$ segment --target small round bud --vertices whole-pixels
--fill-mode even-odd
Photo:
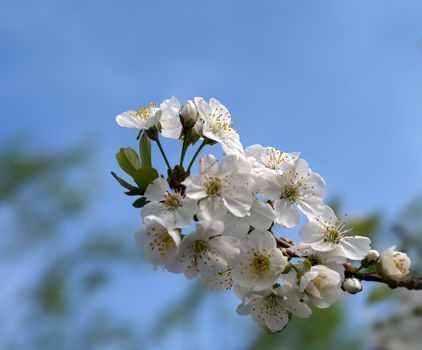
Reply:
[[[342,287],[345,291],[351,294],[355,294],[361,291],[362,291],[362,286],[358,278],[346,278],[343,282]]]
[[[188,129],[193,127],[195,124],[197,120],[198,116],[198,112],[194,104],[191,100],[188,100],[185,104],[181,109],[179,113],[181,123],[182,123],[183,127]]]
[[[370,250],[366,257],[365,258],[368,262],[372,263],[376,262],[379,258],[380,257],[380,253],[376,250]]]
[[[376,250],[370,250],[365,258],[362,260],[361,265],[366,268],[372,265],[378,261],[380,257],[380,253]]]

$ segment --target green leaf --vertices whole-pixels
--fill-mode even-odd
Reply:
[[[137,169],[141,168],[141,163],[137,154],[136,151],[129,147],[127,148],[121,148],[119,152],[117,153],[116,154],[116,158],[121,168],[128,174],[133,177],[135,174]]]
[[[152,168],[151,149],[151,142],[146,132],[141,137],[139,145],[140,149],[141,161],[142,167],[147,168]]]
[[[111,175],[118,181],[121,186],[129,190],[130,191],[138,191],[140,190],[136,187],[130,184],[123,179],[121,178],[113,172],[111,172]]]
[[[141,192],[144,193],[148,185],[154,181],[155,179],[159,177],[159,175],[156,169],[147,167],[143,167],[139,169],[138,169],[134,175],[133,177]]]
[[[382,301],[386,299],[394,296],[393,290],[391,289],[387,286],[383,285],[379,285],[379,286],[374,287],[369,294],[366,301],[369,305],[370,304]]]
[[[137,199],[132,203],[132,206],[136,208],[140,208],[144,207],[144,206],[147,202],[146,198],[145,197],[141,197]]]

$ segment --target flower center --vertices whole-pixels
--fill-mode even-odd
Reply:
[[[257,275],[265,273],[269,271],[270,269],[270,261],[268,256],[262,255],[258,255],[253,258],[253,259],[250,266],[251,266],[251,270],[254,275]]]
[[[181,207],[182,205],[182,196],[178,193],[169,194],[167,193],[164,198],[163,202],[164,204],[167,208],[168,209],[172,211],[177,209]]]
[[[400,254],[394,254],[393,256],[393,260],[397,269],[403,274],[406,274],[407,272],[406,260],[404,258],[400,257]]]
[[[149,244],[151,250],[157,249],[160,255],[160,256],[164,256],[171,247],[173,247],[174,243],[173,239],[172,238],[168,233],[168,231],[164,229],[160,231],[155,235],[155,239]]]
[[[321,290],[325,289],[325,285],[323,284],[323,280],[326,278],[323,276],[318,276],[312,281],[316,288],[320,291],[323,291]]]
[[[301,184],[299,183],[295,185],[291,184],[289,184],[284,187],[280,196],[280,199],[284,199],[292,203],[295,203],[299,195],[299,190],[301,186]]]
[[[195,255],[201,255],[206,251],[207,251],[209,247],[209,243],[207,241],[203,240],[196,240],[198,241],[194,241],[192,245],[192,250]]]
[[[285,159],[283,157],[283,152],[278,150],[274,148],[268,148],[264,151],[266,152],[260,156],[265,166],[266,167],[270,169],[275,170],[279,169],[280,167],[283,163]]]
[[[322,263],[321,259],[318,255],[314,254],[310,254],[312,255],[308,255],[307,258],[311,263],[313,265],[317,265]]]
[[[155,103],[151,103],[146,107],[139,106],[141,107],[139,107],[137,112],[131,112],[130,114],[135,117],[138,117],[145,121],[146,121],[153,116],[154,116],[158,109],[157,104]]]
[[[217,134],[221,131],[232,131],[233,124],[231,121],[231,117],[228,111],[224,111],[223,108],[219,107],[221,108],[215,108],[213,112],[210,116],[213,121],[212,129],[213,133]]]
[[[216,177],[210,177],[206,182],[205,186],[205,190],[208,196],[210,197],[214,197],[221,196],[222,190],[222,184],[220,178]]]
[[[342,233],[341,232],[337,226],[330,226],[332,227],[327,227],[324,233],[324,240],[327,242],[337,244],[339,243],[342,237]]]
[[[277,295],[273,294],[271,294],[266,297],[267,306],[271,309],[274,309],[281,305],[285,299],[285,297],[281,297]]]

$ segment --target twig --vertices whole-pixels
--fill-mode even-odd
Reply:
[[[400,287],[405,288],[409,290],[422,290],[422,277],[412,277],[404,278],[398,281],[392,280],[387,279],[382,276],[378,274],[354,274],[358,269],[351,270],[349,269],[351,265],[349,264],[345,264],[346,271],[345,272],[346,277],[355,277],[361,280],[372,282],[375,282],[387,284],[390,288],[394,289]],[[285,237],[281,238],[275,237],[277,244],[277,246],[291,258],[294,257],[298,257],[291,249],[295,245],[294,242]]]

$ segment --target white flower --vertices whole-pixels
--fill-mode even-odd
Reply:
[[[200,201],[199,210],[197,213],[199,220],[219,220],[224,222],[224,229],[223,234],[236,236],[236,237],[241,238],[245,236],[251,229],[268,230],[272,225],[274,218],[274,211],[268,203],[265,203],[258,199],[255,199],[251,207],[250,214],[243,217],[238,217],[234,215],[223,205],[214,205],[216,206],[202,205],[206,202]]]
[[[201,200],[200,205],[202,210],[210,210],[215,211],[212,207],[224,206],[234,215],[240,217],[246,216],[249,212],[254,201],[254,197],[248,188],[251,168],[248,161],[233,155],[225,156],[219,163],[213,155],[207,155],[200,158],[200,175],[188,177],[183,183],[186,187],[186,196],[192,199]]]
[[[232,123],[230,114],[226,107],[214,98],[210,99],[209,103],[205,102],[203,98],[197,97],[195,100],[202,123],[202,134],[203,136],[220,144],[226,154],[234,154],[239,155],[244,153],[243,146],[241,145],[238,133],[232,128]]]
[[[173,192],[167,192],[168,184],[166,180],[160,177],[152,182],[147,188],[145,192],[145,196],[148,202],[143,208],[141,213],[143,218],[152,215],[159,217],[166,221],[169,227],[174,228],[182,228],[191,225],[197,206],[196,201],[182,196],[179,192],[171,191]]]
[[[325,181],[318,175],[310,170],[307,161],[300,159],[293,163],[286,163],[281,174],[268,174],[265,176],[267,183],[266,188],[262,191],[264,195],[274,202],[276,217],[275,222],[288,228],[293,227],[299,222],[299,213],[295,207],[296,206],[308,217],[318,215],[322,213],[324,209],[323,199],[325,192]]]
[[[395,251],[395,245],[385,250],[381,255],[381,260],[382,270],[383,274],[389,278],[397,281],[404,277],[408,274],[410,269],[411,263],[410,259],[406,253]]]
[[[269,231],[254,230],[241,241],[240,252],[239,256],[232,262],[232,276],[234,281],[242,287],[258,290],[262,290],[269,287],[275,283],[288,263],[288,260],[277,247],[276,241],[273,235]]]
[[[242,304],[238,306],[237,310],[238,314],[243,315],[251,314],[252,318],[261,326],[267,329],[271,332],[281,331],[287,324],[291,315],[295,315],[304,318],[311,316],[311,310],[301,299],[302,295],[289,286],[284,285],[273,288],[271,287],[259,292],[252,292],[242,298]]]
[[[144,251],[146,256],[154,266],[163,265],[165,266],[171,263],[176,258],[181,239],[179,233],[175,230],[170,229],[165,221],[160,218],[153,216],[144,217],[144,223],[137,231],[135,235],[135,239],[137,243]]]
[[[360,292],[361,290],[362,292],[362,286],[359,280],[359,279],[352,277],[354,278],[347,278],[343,281],[342,286],[343,290],[351,294],[355,294]]]
[[[161,128],[161,132],[164,137],[173,138],[180,138],[182,130],[182,125],[180,121],[179,114],[181,107],[179,101],[174,96],[169,99],[164,100],[160,105],[160,109],[162,113],[160,121]]]
[[[295,165],[293,164],[299,159],[300,155],[298,152],[292,153],[283,152],[272,147],[264,147],[258,144],[248,146],[245,151],[245,156],[255,158],[255,163],[254,170],[258,176],[262,174],[266,171],[273,173],[282,173],[285,164]]]
[[[307,272],[301,277],[300,284],[300,291],[304,291],[314,305],[319,308],[326,308],[332,305],[336,300],[340,292],[341,278],[338,272],[334,271],[323,265],[312,266],[311,270]]]
[[[161,111],[155,103],[150,103],[148,107],[139,107],[137,111],[133,111],[133,110],[125,112],[116,116],[116,121],[121,127],[138,129],[143,130],[147,130],[155,126],[159,123],[161,116]]]
[[[178,255],[174,262],[166,268],[170,271],[177,273],[183,272],[187,278],[191,279],[199,274],[205,279],[210,278],[215,278],[218,273],[222,273],[229,268],[229,262],[239,253],[238,242],[237,238],[226,236],[220,236],[225,226],[221,221],[199,221],[196,226],[196,231],[184,237],[180,246]]]
[[[342,255],[352,260],[363,260],[370,250],[370,238],[359,236],[352,236],[346,237],[343,235],[351,230],[345,230],[344,225],[337,217],[331,208],[327,206],[323,214],[309,222],[304,224],[300,232],[300,236],[303,242],[311,245],[314,250],[326,252],[334,251],[334,255]]]

